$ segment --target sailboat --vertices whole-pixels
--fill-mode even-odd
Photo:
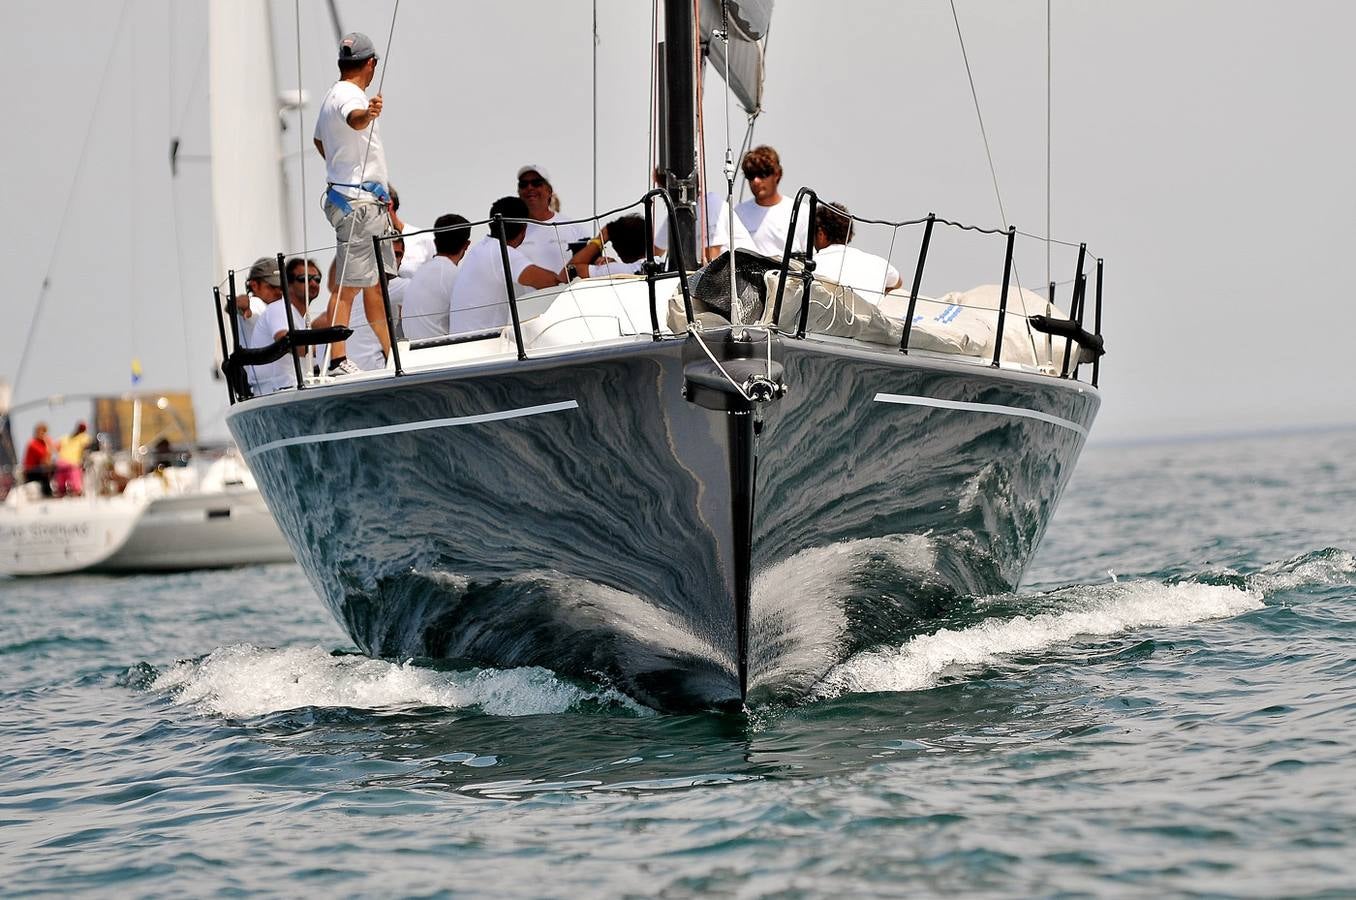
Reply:
[[[16,412],[90,402],[89,418],[107,442],[91,467],[118,477],[90,478],[80,497],[43,498],[36,483],[14,485],[0,495],[0,574],[47,575],[81,572],[135,572],[180,570],[290,561],[293,555],[262,500],[254,480],[222,425],[226,401],[215,384],[205,384],[191,394],[149,391],[44,397],[10,407],[8,388],[0,392],[0,463],[18,468],[11,422]],[[271,64],[238,65],[269,27],[266,3],[212,3],[209,20],[210,41],[213,205],[217,259],[228,259],[259,238],[268,246],[281,246],[286,218],[279,121],[279,99]],[[154,446],[162,438],[182,452],[172,465],[156,465]],[[237,140],[240,122],[263,121],[249,143]],[[234,189],[246,177],[254,186],[249,192]],[[216,368],[202,365],[200,373],[209,376]]]
[[[668,267],[648,256],[641,276],[584,279],[509,302],[503,329],[395,344],[386,369],[334,381],[299,378],[296,388],[235,403],[226,420],[309,581],[361,649],[372,656],[432,658],[498,666],[544,665],[567,675],[603,679],[655,707],[737,709],[752,701],[800,697],[844,657],[925,626],[958,598],[1015,588],[1067,484],[1097,412],[1102,268],[1078,273],[1070,313],[1011,283],[1014,230],[977,228],[932,215],[901,223],[922,236],[913,285],[874,302],[814,274],[814,251],[792,252],[795,234],[809,235],[819,198],[803,188],[781,258],[729,251],[699,270],[695,107],[703,46],[740,100],[755,103],[771,2],[703,2],[700,24],[691,2],[665,3],[660,126],[663,185],[636,203],[649,224],[666,211],[674,239]],[[989,232],[1003,283],[934,299],[918,294],[930,244],[953,227]]]

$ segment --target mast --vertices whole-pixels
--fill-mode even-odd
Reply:
[[[660,158],[663,171],[664,188],[668,191],[675,207],[674,221],[670,225],[670,243],[673,248],[681,248],[681,264],[685,267],[697,260],[696,221],[695,67],[694,51],[696,44],[694,6],[690,0],[666,0],[661,109],[667,113],[660,129],[661,139]]]

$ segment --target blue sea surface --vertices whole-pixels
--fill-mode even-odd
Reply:
[[[113,896],[320,895],[501,897],[688,896],[1356,896],[1356,429],[1280,436],[1089,448],[1019,593],[973,599],[935,631],[846,660],[803,703],[739,716],[657,714],[607,686],[566,680],[544,669],[457,670],[371,660],[356,654],[295,565],[173,575],[0,581],[0,890],[7,896],[89,893]]]

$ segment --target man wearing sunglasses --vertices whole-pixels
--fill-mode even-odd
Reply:
[[[518,169],[517,184],[518,197],[526,204],[529,218],[535,221],[527,224],[524,240],[518,248],[530,263],[552,272],[560,272],[569,261],[574,251],[568,246],[572,243],[587,241],[592,236],[592,229],[583,224],[571,225],[554,224],[568,217],[559,214],[559,199],[552,187],[549,174],[540,164],[527,164]]]
[[[323,278],[315,262],[311,260],[297,257],[287,262],[286,275],[286,287],[288,296],[298,316],[302,317],[298,322],[306,320],[311,304],[319,296]]]
[[[778,153],[771,146],[763,145],[752,149],[743,158],[741,167],[753,196],[735,206],[735,214],[747,230],[752,242],[751,249],[764,256],[779,259],[783,256],[794,203],[793,199],[780,193],[779,188],[783,172]],[[803,205],[793,245],[795,251],[805,251],[807,223],[805,218],[807,211]],[[744,247],[738,238],[735,246]]]

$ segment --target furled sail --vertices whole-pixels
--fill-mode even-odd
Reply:
[[[217,278],[224,278],[227,269],[246,269],[257,258],[289,249],[285,234],[281,131],[271,36],[271,23],[267,0],[211,0],[209,21],[210,45],[209,52],[212,192],[214,217]],[[238,277],[237,288],[243,290],[243,280]]]
[[[726,46],[724,41],[712,38],[712,32],[721,29],[723,18],[723,6],[729,12],[729,86],[747,113],[754,114],[761,112],[764,73],[763,40],[768,33],[774,0],[702,0],[700,23],[703,43],[708,49],[709,60],[720,77],[726,74]]]

